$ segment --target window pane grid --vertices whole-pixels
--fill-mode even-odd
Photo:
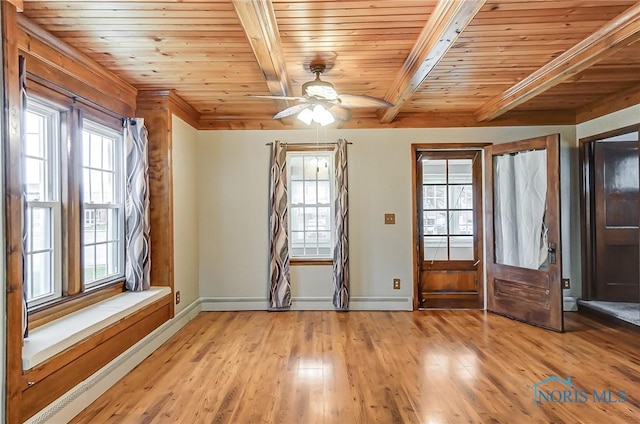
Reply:
[[[290,247],[291,257],[306,258],[330,258],[332,254],[331,191],[331,154],[306,154],[290,153],[287,157],[290,186],[289,198],[290,206]]]
[[[62,293],[60,255],[61,242],[60,217],[58,155],[60,123],[59,112],[36,100],[28,97],[25,121],[24,162],[23,161],[26,191],[25,229],[26,227],[25,265],[27,301],[30,308],[60,297]]]
[[[422,186],[423,202],[423,239],[425,260],[472,260],[474,256],[473,249],[473,237],[474,233],[473,222],[473,197],[471,167],[473,161],[465,159],[461,160],[444,159],[430,160],[426,158],[423,162],[423,182]]]
[[[110,280],[123,274],[124,252],[124,208],[122,197],[124,178],[121,164],[116,158],[120,157],[121,151],[120,143],[121,139],[115,132],[84,120],[83,139],[84,215],[84,235],[83,239],[84,253],[84,269],[83,278],[85,287],[97,285]]]

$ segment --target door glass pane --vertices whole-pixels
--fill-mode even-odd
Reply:
[[[459,159],[455,160],[451,159],[453,160],[449,160],[448,174],[449,174],[448,184],[461,184],[466,183],[470,184],[472,181],[472,159]]]
[[[497,264],[507,265],[531,269],[545,269],[547,258],[547,237],[545,219],[547,184],[547,161],[546,150],[539,150],[494,156],[494,226],[495,260]]]
[[[450,209],[473,209],[473,194],[472,185],[454,185],[449,187],[449,199]]]
[[[448,241],[446,236],[440,237],[436,236],[436,237],[430,236],[432,237],[424,237],[424,260],[428,261],[435,260],[448,260]]]
[[[424,159],[423,162],[423,183],[428,184],[433,184],[446,183],[446,160],[436,160]]]
[[[426,211],[423,212],[424,232],[425,235],[447,235],[447,212]]]
[[[472,211],[454,211],[450,213],[449,228],[449,234],[462,235],[473,235],[473,215]]]
[[[450,247],[450,260],[474,260],[474,250],[473,237],[449,237]]]
[[[423,204],[425,209],[447,209],[447,197],[446,195],[447,191],[445,185],[431,185],[427,186],[423,186]]]

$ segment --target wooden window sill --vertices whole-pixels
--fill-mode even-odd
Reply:
[[[126,292],[102,301],[52,321],[33,330],[25,340],[22,352],[22,363],[24,371],[34,367],[88,337],[97,332],[115,323],[171,293],[171,287],[154,287],[142,292]]]
[[[333,260],[331,259],[290,259],[290,265],[293,266],[303,266],[324,265],[333,265]]]

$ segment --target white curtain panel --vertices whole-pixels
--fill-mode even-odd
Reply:
[[[148,159],[148,133],[142,118],[131,118],[124,121],[124,140],[126,156],[126,196],[125,200],[126,216],[125,232],[126,244],[126,288],[131,291],[140,291],[147,290],[150,286],[150,229],[149,206]]]
[[[544,223],[546,204],[547,182],[546,150],[538,150],[509,155],[503,155],[494,158],[494,224],[496,255],[496,263],[533,269],[539,269],[546,260],[547,252],[546,227]]]

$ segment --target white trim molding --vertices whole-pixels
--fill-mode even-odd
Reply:
[[[29,424],[58,423],[68,422],[145,359],[198,314],[201,310],[201,302],[199,298],[181,311],[172,319],[166,322],[108,364],[56,400],[25,422]]]
[[[205,297],[201,298],[202,304],[202,311],[235,311],[268,310],[267,297]],[[413,310],[413,302],[411,297],[362,297],[352,296],[350,299],[349,308],[354,311],[363,310],[370,310],[391,311],[395,310],[408,311]],[[333,301],[332,297],[293,297],[291,310],[334,310]]]
[[[577,301],[575,297],[567,296],[566,295],[563,299],[563,311],[577,311],[578,309],[577,305]]]

